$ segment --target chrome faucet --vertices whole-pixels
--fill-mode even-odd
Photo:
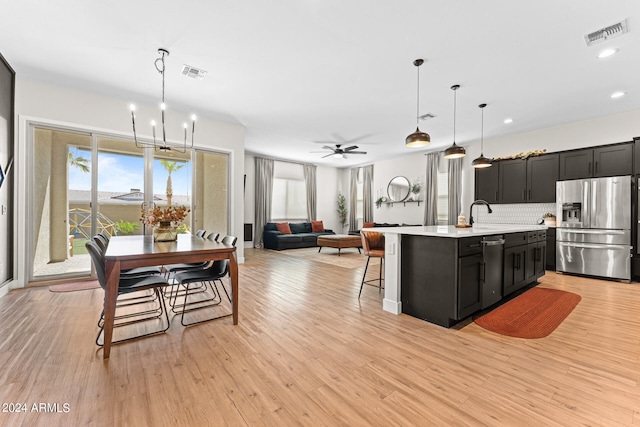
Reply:
[[[486,205],[488,210],[488,213],[491,214],[492,210],[489,204],[489,203],[484,200],[477,200],[473,202],[472,202],[470,206],[469,213],[469,225],[473,225],[473,222],[472,209],[474,205]]]

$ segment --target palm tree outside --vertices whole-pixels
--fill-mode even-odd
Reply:
[[[76,167],[85,173],[90,173],[90,164],[89,160],[81,156],[75,156],[70,150],[68,153],[68,162],[70,166]]]
[[[172,173],[177,171],[181,169],[182,167],[186,166],[186,162],[180,162],[172,161],[164,159],[160,159],[160,161],[163,166],[168,173],[166,188],[167,206],[172,206],[172,199],[173,195],[172,184],[172,176],[171,178]]]

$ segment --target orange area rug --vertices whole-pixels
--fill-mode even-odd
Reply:
[[[574,293],[559,290],[535,287],[531,289],[484,315],[475,319],[474,322],[483,328],[502,335],[528,339],[545,337],[555,330],[572,311],[582,298]]]
[[[90,280],[86,281],[67,283],[49,286],[49,290],[52,292],[70,292],[84,290],[88,290],[92,289],[101,288],[97,280]]]

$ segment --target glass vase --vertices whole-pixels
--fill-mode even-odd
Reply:
[[[162,242],[169,241],[177,241],[177,227],[171,225],[171,222],[160,222],[153,230],[154,241]]]

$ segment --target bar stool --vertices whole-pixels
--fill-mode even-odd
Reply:
[[[382,272],[385,255],[385,241],[384,234],[379,232],[365,231],[360,231],[362,242],[363,254],[368,257],[365,269],[363,275],[358,299],[362,292],[363,286],[366,284],[372,286],[378,286],[380,292],[384,287],[382,286],[383,282]],[[380,258],[380,265],[379,278],[377,279],[365,280],[368,267],[371,257]]]

